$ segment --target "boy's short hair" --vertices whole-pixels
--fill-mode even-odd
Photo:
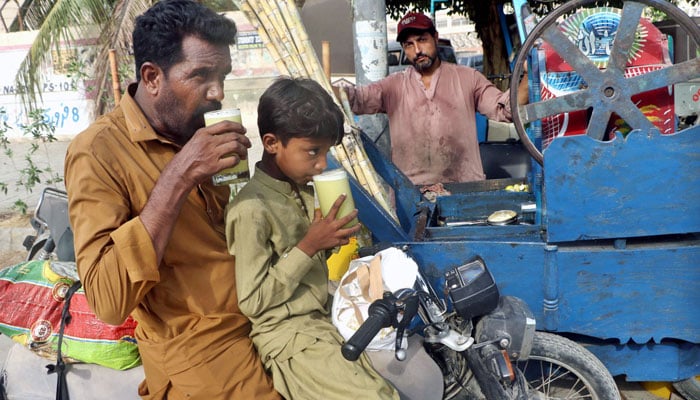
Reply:
[[[267,88],[260,98],[258,106],[258,126],[261,137],[267,133],[274,133],[285,147],[291,138],[302,138],[327,139],[339,145],[344,132],[343,126],[344,116],[340,109],[335,103],[330,95],[322,86],[312,79],[300,78],[280,77],[271,86]]]

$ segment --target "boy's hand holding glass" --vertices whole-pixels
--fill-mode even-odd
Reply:
[[[348,214],[355,209],[355,205],[354,200],[351,194],[348,176],[344,169],[339,168],[325,171],[318,175],[313,176],[313,182],[317,199],[321,210],[324,216],[328,215],[331,205],[337,200],[340,195],[345,195],[346,197],[339,210],[337,215],[344,216]],[[355,219],[349,222],[344,227],[348,227],[356,224],[359,220]]]
[[[308,255],[312,258],[318,251],[332,249],[349,243],[349,239],[359,231],[361,226],[358,222],[352,223],[357,217],[358,212],[355,208],[348,214],[342,217],[337,217],[339,211],[343,203],[346,199],[347,195],[341,194],[332,205],[327,215],[324,218],[320,209],[316,209],[314,218],[306,234],[297,246]],[[344,225],[350,225],[346,229]]]

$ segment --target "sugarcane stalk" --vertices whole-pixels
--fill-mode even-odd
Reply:
[[[371,191],[367,181],[365,173],[356,156],[354,149],[350,143],[346,142],[348,135],[344,135],[342,145],[348,157],[348,159],[355,177],[367,192],[371,193]]]
[[[269,15],[272,25],[277,33],[278,31],[277,41],[285,51],[288,56],[288,61],[294,64],[294,69],[296,72],[295,77],[302,76],[307,76],[303,73],[306,69],[299,54],[299,50],[294,42],[296,38],[293,32],[290,31],[289,22],[283,15],[283,11],[279,6],[284,2],[274,2],[275,7],[274,9],[268,1],[260,1],[259,3],[264,11]],[[283,32],[286,34],[278,34]]]
[[[347,94],[345,90],[341,88],[339,91],[339,93],[341,100],[341,105],[346,115],[346,118],[350,121],[350,125],[354,127],[355,127],[354,120],[354,115],[351,108]]]
[[[344,135],[343,140],[343,144],[350,155],[354,169],[361,171],[367,191],[375,198],[384,209],[393,215],[392,211],[387,200],[388,197],[383,188],[378,184],[374,170],[368,161],[360,144],[357,140],[353,133]]]
[[[256,28],[264,43],[279,72],[283,74],[290,74],[287,66],[280,55],[278,50],[274,45],[267,31],[255,12],[251,9],[249,4],[247,2],[238,6],[246,15],[250,21]]]
[[[357,179],[355,175],[351,165],[349,161],[344,147],[340,144],[341,145],[334,146],[330,148],[331,153],[335,159],[339,161],[344,168],[346,170],[350,173]]]
[[[381,177],[378,175],[369,161],[369,158],[364,148],[361,144],[361,140],[358,136],[360,131],[353,129],[351,133],[347,135],[351,137],[351,141],[354,143],[357,154],[358,161],[362,164],[367,164],[368,168],[367,169],[371,175],[370,184],[371,185],[377,188],[377,192],[382,194],[385,198],[389,198],[383,189],[385,187],[380,183]]]
[[[260,27],[266,30],[269,41],[276,50],[288,73],[292,76],[299,76],[299,72],[301,68],[300,63],[294,61],[298,58],[294,57],[294,51],[290,51],[284,44],[284,39],[279,35],[284,24],[273,11],[266,2],[252,1],[247,1],[247,3],[260,21]],[[259,27],[258,31],[262,30]]]
[[[281,1],[279,5],[285,19],[288,23],[292,36],[295,40],[300,51],[300,56],[303,61],[309,76],[321,84],[326,90],[330,90],[330,81],[325,79],[320,79],[323,75],[321,65],[301,21],[301,17],[293,0]]]

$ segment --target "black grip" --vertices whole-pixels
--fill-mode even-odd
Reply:
[[[352,361],[356,361],[371,341],[382,328],[390,325],[390,322],[385,324],[388,315],[381,313],[369,315],[367,319],[359,328],[347,342],[342,345],[341,352],[345,359]]]

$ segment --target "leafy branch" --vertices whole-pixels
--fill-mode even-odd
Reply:
[[[23,188],[26,193],[31,193],[38,184],[52,184],[62,182],[63,178],[48,163],[45,169],[35,163],[34,159],[37,151],[43,149],[48,156],[48,149],[47,144],[56,141],[55,132],[55,127],[51,122],[44,109],[31,110],[28,115],[28,123],[19,125],[23,136],[30,138],[30,146],[23,158],[24,162],[20,167],[16,162],[7,133],[14,128],[7,124],[8,115],[4,107],[0,107],[0,144],[6,157],[11,161],[12,167],[20,174],[14,185],[16,192]],[[11,207],[22,213],[27,213],[28,206],[25,200],[19,199]],[[10,183],[0,181],[0,191],[5,195],[9,193]]]

